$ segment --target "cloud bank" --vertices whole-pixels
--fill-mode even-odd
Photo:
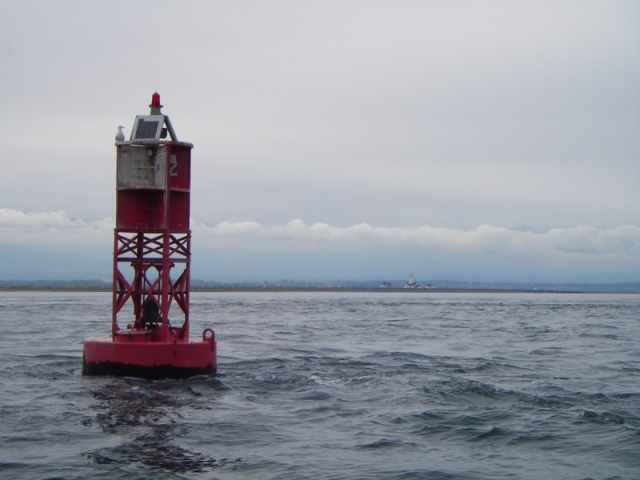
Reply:
[[[201,276],[260,279],[277,276],[316,279],[320,277],[348,279],[352,276],[391,275],[396,267],[400,276],[408,270],[423,269],[442,276],[448,273],[458,278],[490,279],[525,280],[531,277],[553,281],[560,273],[563,280],[573,278],[585,281],[640,281],[640,226],[623,225],[612,228],[599,228],[591,226],[552,229],[544,232],[536,232],[522,228],[481,225],[471,231],[427,226],[413,227],[380,227],[362,223],[342,227],[321,223],[309,223],[296,219],[281,225],[265,225],[255,222],[220,222],[212,227],[192,219],[194,268]],[[112,242],[113,220],[108,218],[97,220],[74,219],[62,211],[28,212],[2,208],[0,212],[0,244],[23,248],[28,247],[42,251],[97,252],[104,256]],[[0,272],[4,278],[11,272]]]
[[[377,227],[364,223],[343,227],[338,227],[322,223],[307,224],[297,218],[284,225],[262,225],[256,222],[222,222],[212,227],[199,223],[194,223],[193,230],[210,245],[253,244],[267,244],[273,247],[283,246],[290,247],[292,243],[299,244],[301,249],[329,248],[333,249],[372,248],[378,247],[393,248],[412,247],[454,252],[466,252],[545,253],[549,254],[560,253],[640,256],[640,226],[625,225],[607,229],[584,226],[572,228],[558,228],[540,233],[483,225],[468,231],[427,226],[415,227]]]
[[[487,225],[481,225],[473,230],[461,230],[428,226],[412,227],[378,227],[363,223],[342,227],[334,226],[324,223],[306,223],[298,218],[283,225],[265,225],[255,222],[223,222],[210,226],[192,219],[192,230],[198,243],[210,247],[221,246],[225,247],[236,246],[262,250],[269,249],[290,248],[296,244],[300,250],[371,248],[413,248],[436,249],[441,251],[487,253],[491,252],[604,255],[623,255],[631,258],[640,257],[640,226],[623,225],[612,228],[600,228],[588,226],[569,228],[557,228],[542,232]],[[63,242],[70,245],[79,245],[88,242],[111,243],[114,224],[112,217],[96,220],[73,219],[64,211],[25,212],[7,208],[0,208],[0,240],[7,243],[40,243]]]
[[[0,242],[7,244],[34,245],[83,245],[112,243],[111,234],[114,223],[113,219],[107,218],[96,220],[88,220],[72,218],[63,210],[51,211],[26,212],[8,208],[0,208]]]

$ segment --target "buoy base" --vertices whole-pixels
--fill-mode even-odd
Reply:
[[[165,341],[152,340],[151,336],[131,334],[116,335],[112,338],[98,339],[87,339],[84,343],[82,375],[102,375],[127,376],[151,379],[159,379],[168,378],[177,379],[186,378],[198,375],[216,375],[216,346],[215,335],[211,329],[206,329],[203,335],[202,341],[184,341],[176,339]]]
[[[212,364],[203,368],[191,367],[177,367],[169,364],[163,365],[149,366],[109,362],[88,362],[84,361],[83,364],[82,374],[89,376],[124,376],[151,379],[182,379],[200,375],[212,376],[216,376],[216,369]]]

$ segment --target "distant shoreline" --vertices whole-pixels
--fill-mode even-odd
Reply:
[[[398,293],[425,294],[450,293],[500,293],[507,294],[520,293],[555,294],[639,294],[639,291],[593,290],[546,289],[490,288],[380,288],[358,287],[260,287],[218,286],[196,287],[191,286],[191,293],[231,293],[235,292],[244,293],[367,293],[393,294]],[[109,287],[51,286],[0,286],[0,292],[89,292],[103,292],[107,293],[113,290]]]

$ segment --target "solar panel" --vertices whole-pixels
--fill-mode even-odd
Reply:
[[[159,123],[158,121],[146,121],[143,119],[139,119],[136,131],[136,139],[150,139],[155,138],[157,130]]]
[[[132,140],[142,140],[159,139],[164,122],[164,115],[150,115],[148,116],[137,116],[132,135]]]

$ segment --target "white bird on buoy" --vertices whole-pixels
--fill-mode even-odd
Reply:
[[[118,131],[115,137],[115,141],[120,142],[124,141],[125,139],[125,137],[122,129],[125,128],[122,126],[118,126]]]

